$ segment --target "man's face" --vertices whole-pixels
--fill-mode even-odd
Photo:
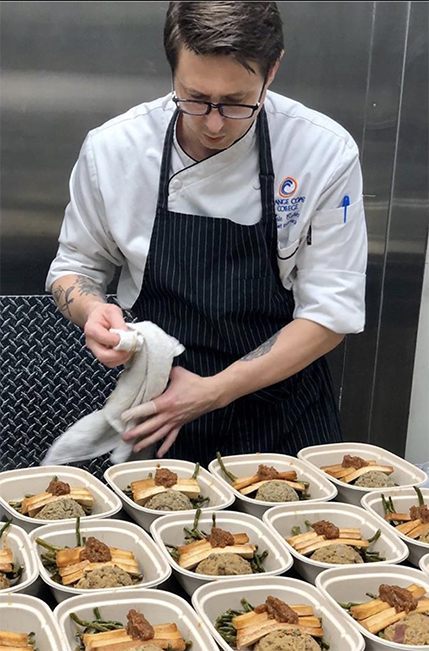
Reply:
[[[174,82],[174,86],[177,97],[181,99],[193,99],[219,103],[236,103],[253,105],[264,99],[265,93],[260,97],[264,82],[263,76],[257,64],[253,62],[249,63],[257,74],[248,71],[230,56],[197,55],[183,47],[179,54]],[[256,118],[257,112],[249,119],[236,119],[224,118],[217,109],[212,109],[208,115],[196,116],[181,114],[178,127],[179,142],[189,154],[199,160],[227,148],[246,133]]]

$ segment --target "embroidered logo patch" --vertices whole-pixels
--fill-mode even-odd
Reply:
[[[287,198],[292,197],[298,189],[298,184],[296,180],[291,177],[287,177],[280,183],[279,193],[281,197]]]

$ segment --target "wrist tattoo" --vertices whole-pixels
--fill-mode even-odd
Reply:
[[[58,285],[53,293],[54,300],[59,310],[69,318],[71,319],[71,315],[70,306],[74,301],[74,299],[70,297],[71,294],[75,288],[74,285],[65,290],[62,286]]]
[[[276,333],[265,342],[258,347],[258,348],[242,357],[239,361],[250,361],[266,354],[270,351],[277,339],[280,333],[280,331]]]
[[[106,299],[105,295],[100,286],[91,279],[87,277],[81,276],[77,276],[76,281],[79,291],[79,295],[90,295],[98,297],[105,301]]]

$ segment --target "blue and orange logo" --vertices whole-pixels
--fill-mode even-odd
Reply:
[[[289,198],[293,196],[296,192],[298,188],[298,183],[294,178],[290,177],[286,177],[280,185],[279,192],[280,196],[285,198]]]

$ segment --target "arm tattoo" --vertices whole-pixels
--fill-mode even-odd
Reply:
[[[76,280],[79,290],[79,295],[92,295],[102,299],[104,302],[106,299],[105,295],[100,286],[91,279],[87,277],[81,276],[77,276]]]
[[[71,319],[70,305],[74,302],[74,299],[70,297],[71,292],[75,289],[74,285],[65,290],[62,286],[58,285],[53,294],[54,300],[59,310],[69,318]]]
[[[79,295],[90,295],[98,297],[105,301],[107,300],[100,286],[98,285],[88,277],[76,276],[76,281],[73,285],[66,289],[65,289],[60,285],[58,285],[53,293],[54,300],[59,310],[68,318],[72,320],[70,305],[76,300],[70,296],[77,286]]]
[[[266,354],[270,351],[277,339],[280,333],[280,331],[276,333],[265,342],[258,347],[258,348],[242,357],[239,361],[250,361]]]

